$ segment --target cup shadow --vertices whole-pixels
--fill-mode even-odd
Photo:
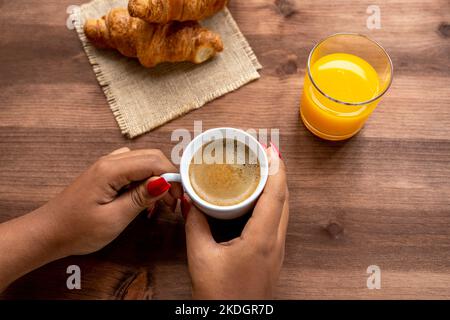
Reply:
[[[252,211],[249,212],[242,216],[238,218],[231,220],[221,220],[209,217],[208,216],[208,220],[211,230],[212,234],[216,242],[221,243],[219,242],[224,242],[229,241],[240,236],[246,224],[252,215]]]

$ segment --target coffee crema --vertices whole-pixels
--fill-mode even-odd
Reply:
[[[196,194],[205,201],[211,204],[221,206],[229,206],[241,203],[251,196],[255,191],[260,181],[260,165],[254,152],[246,145],[236,140],[226,139],[220,139],[211,142],[203,146],[198,150],[191,161],[189,168],[189,174],[190,182]]]

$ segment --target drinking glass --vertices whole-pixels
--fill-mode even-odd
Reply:
[[[393,72],[392,62],[388,54],[381,45],[364,35],[347,33],[339,33],[328,37],[317,44],[310,53],[307,64],[307,72],[305,77],[300,109],[301,117],[305,125],[313,134],[328,140],[342,140],[347,139],[358,133],[383,96],[388,90],[392,82]]]

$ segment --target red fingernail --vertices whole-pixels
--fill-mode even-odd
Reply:
[[[149,195],[153,197],[156,197],[162,194],[168,190],[171,186],[164,178],[161,177],[157,179],[152,181],[150,181],[147,185],[147,190]]]
[[[174,211],[175,213],[178,204],[178,200],[176,200],[172,206],[171,208],[173,213]]]
[[[185,196],[184,195],[180,198],[181,204],[181,211],[184,219],[186,220],[187,218],[187,216],[190,210],[190,204],[187,200]]]
[[[267,149],[267,145],[261,142],[259,143],[265,148],[263,149]]]
[[[282,158],[281,154],[280,152],[276,145],[271,142],[270,141],[270,145],[274,148],[278,155],[281,160]]]

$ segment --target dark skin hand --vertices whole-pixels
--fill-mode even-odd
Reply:
[[[139,150],[131,151],[127,148],[123,148],[101,158],[82,174],[60,194],[43,206],[28,214],[0,224],[0,252],[5,252],[9,254],[0,254],[0,291],[21,276],[49,262],[71,255],[87,254],[99,250],[116,238],[139,213],[147,208],[152,209],[158,200],[163,200],[171,207],[182,195],[182,187],[174,183],[171,188],[157,195],[150,195],[147,186],[150,182],[157,180],[159,175],[168,172],[178,172],[175,166],[158,150]]]
[[[181,186],[174,183],[170,189],[160,188],[158,193],[150,192],[149,186],[155,184],[161,174],[178,171],[169,160],[158,150],[141,150],[131,151],[127,148],[122,148],[100,159],[82,174],[60,194],[43,206],[28,214],[0,224],[0,252],[5,253],[0,255],[0,291],[21,276],[49,262],[71,255],[87,254],[99,250],[115,239],[140,212],[147,208],[152,209],[157,201],[162,200],[172,207],[183,194]],[[266,186],[241,236],[225,243],[215,243],[205,216],[188,201],[182,201],[182,209],[186,217],[186,233],[189,269],[193,287],[193,299],[272,299],[283,261],[285,240],[289,213],[285,167],[275,148],[271,146],[267,151],[271,168],[277,167],[276,174],[270,176]]]
[[[271,167],[277,165],[278,169],[276,174],[269,176],[265,189],[258,201],[252,215],[244,229],[240,237],[224,243],[216,243],[212,236],[206,217],[197,208],[186,201],[182,202],[183,211],[187,213],[186,224],[186,234],[189,269],[191,275],[194,299],[272,299],[284,257],[285,240],[289,216],[288,193],[285,165],[280,158],[277,150],[272,145],[267,151]]]

